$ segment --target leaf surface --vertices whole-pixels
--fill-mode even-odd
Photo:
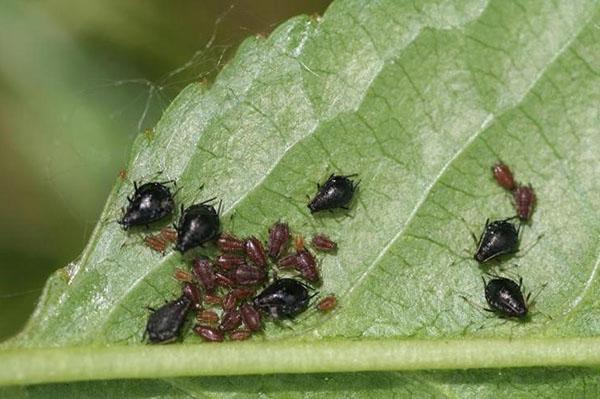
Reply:
[[[245,355],[261,364],[282,353],[277,347],[299,348],[290,366],[301,357],[304,372],[320,372],[322,349],[311,351],[309,343],[351,344],[354,350],[380,350],[372,341],[426,348],[449,339],[467,354],[483,338],[533,339],[530,349],[549,357],[561,352],[562,365],[596,365],[593,353],[568,354],[559,337],[586,338],[600,333],[599,279],[600,187],[599,76],[600,56],[599,9],[597,1],[547,2],[454,1],[376,2],[337,0],[322,18],[297,17],[282,25],[266,39],[248,38],[210,89],[199,83],[188,86],[166,111],[153,133],[138,136],[128,170],[131,180],[145,180],[160,170],[163,178],[178,180],[178,201],[187,205],[216,196],[223,201],[223,229],[266,238],[266,227],[283,218],[299,233],[328,232],[340,245],[337,254],[322,257],[323,293],[336,292],[341,306],[328,316],[309,311],[289,329],[270,324]],[[18,352],[50,347],[82,347],[90,353],[108,343],[141,348],[135,365],[143,363],[145,350],[140,341],[147,316],[146,308],[177,295],[177,284],[170,275],[187,261],[173,251],[163,257],[143,245],[143,233],[125,234],[114,221],[132,189],[130,181],[116,183],[102,218],[81,258],[52,277],[32,319],[22,334],[5,345],[4,358],[26,371]],[[586,394],[599,388],[598,374],[586,368],[517,368],[555,363],[531,363],[515,354],[502,370],[392,372],[413,369],[418,359],[400,359],[389,369],[375,373],[179,378],[136,382],[129,380],[11,388],[12,393],[26,397],[94,396],[98,389],[141,397],[254,397],[258,394],[275,397],[493,397],[517,393],[524,396],[554,395],[561,390]],[[482,270],[471,258],[474,245],[470,236],[480,232],[486,219],[503,219],[515,213],[509,197],[491,178],[490,166],[500,158],[512,167],[518,181],[534,185],[538,200],[532,223],[521,230],[522,253],[503,264],[509,274],[522,276],[527,291],[539,292],[530,323],[500,321],[463,301],[462,295],[483,307]],[[350,212],[312,217],[305,200],[330,173],[360,173],[360,191]],[[231,361],[230,374],[241,374],[233,346],[203,350],[197,338],[189,335],[184,344],[194,345],[201,363],[202,353]],[[493,346],[473,354],[471,367],[492,367],[508,346]],[[432,368],[456,368],[446,347],[431,355]],[[170,345],[152,359],[173,362],[178,350]],[[133,370],[123,377],[169,377],[170,373],[138,374]],[[355,370],[380,370],[358,361]],[[260,372],[286,372],[284,367]],[[347,358],[339,351],[340,364]],[[341,365],[335,371],[349,370]]]

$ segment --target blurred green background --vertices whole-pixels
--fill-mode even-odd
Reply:
[[[2,180],[0,215],[0,341],[18,332],[31,313],[49,274],[75,259],[83,248],[119,171],[127,160],[132,140],[138,132],[155,124],[164,108],[185,85],[195,80],[212,79],[245,37],[259,33],[267,34],[281,22],[297,14],[322,14],[330,0],[255,0],[235,1],[213,0],[174,0],[170,1],[118,0],[91,1],[59,0],[35,1],[3,0],[0,4],[0,175]]]

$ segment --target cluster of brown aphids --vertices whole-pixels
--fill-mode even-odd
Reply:
[[[511,192],[512,194],[517,215],[521,221],[526,222],[530,220],[535,206],[536,198],[534,191],[530,183],[527,186],[519,184],[514,178],[511,170],[506,164],[499,162],[492,167],[492,173],[497,183],[505,189]]]
[[[307,309],[314,289],[308,284],[319,284],[320,280],[319,270],[314,253],[305,246],[301,236],[296,236],[294,250],[290,254],[288,248],[291,236],[289,226],[285,223],[277,222],[269,230],[269,236],[266,249],[258,238],[253,236],[242,239],[228,233],[222,233],[217,240],[218,255],[213,259],[199,257],[194,260],[191,271],[177,270],[174,277],[182,282],[184,300],[181,306],[188,306],[195,311],[197,321],[193,331],[207,341],[222,341],[227,337],[232,340],[244,340],[262,329],[262,313],[275,320],[291,319]],[[316,251],[330,251],[336,249],[336,244],[323,234],[313,236],[312,245]],[[293,268],[300,279],[275,277],[270,284],[268,278],[272,263],[280,270]],[[330,310],[325,304],[331,302],[333,297],[325,297],[317,305],[317,309]],[[147,330],[151,343],[154,329],[150,326]],[[150,318],[157,317],[155,312]]]
[[[295,236],[293,252],[288,251],[291,234],[287,223],[278,222],[271,226],[266,250],[261,241],[253,236],[242,239],[231,234],[220,232],[220,203],[217,211],[211,204],[214,198],[185,208],[182,205],[180,218],[174,229],[164,228],[158,234],[145,236],[144,242],[152,249],[163,254],[171,244],[182,254],[207,242],[215,241],[219,253],[215,258],[197,257],[193,260],[191,270],[177,269],[173,276],[182,283],[182,295],[157,309],[152,309],[144,333],[152,344],[171,342],[178,338],[190,313],[194,311],[196,323],[193,331],[206,341],[243,340],[262,329],[262,313],[275,320],[292,319],[306,310],[315,294],[313,286],[322,283],[316,256],[305,244],[303,237],[299,235]],[[146,226],[171,215],[175,208],[174,196],[167,185],[175,182],[150,182],[139,186],[134,182],[135,191],[131,197],[127,197],[128,203],[119,222],[125,230],[138,226]],[[308,204],[311,213],[338,208],[347,208],[358,186],[347,176],[331,175],[323,185],[318,185],[318,192]],[[338,245],[322,233],[312,237],[310,246],[317,251],[335,251]],[[315,306],[319,311],[327,312],[335,308],[337,301],[336,296],[331,295],[321,299]],[[295,278],[278,278],[271,264],[281,272],[293,272]],[[269,275],[271,271],[274,277],[270,282]]]
[[[515,181],[511,169],[505,164],[500,162],[492,166],[493,177],[500,186],[512,193],[515,208],[517,215],[509,218],[490,222],[486,221],[485,227],[479,239],[474,257],[476,261],[482,264],[500,256],[517,252],[519,245],[519,235],[521,228],[521,224],[529,221],[533,212],[536,197],[531,185],[524,186],[519,184]],[[503,317],[514,318],[522,320],[528,315],[530,293],[524,297],[522,290],[522,281],[517,282],[504,277],[494,276],[488,282],[483,277],[485,297],[490,309],[485,309]],[[511,220],[519,218],[520,222],[518,228]]]

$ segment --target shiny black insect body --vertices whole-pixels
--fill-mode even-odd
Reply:
[[[179,251],[183,253],[190,249],[201,245],[215,238],[219,235],[220,226],[219,213],[213,206],[208,204],[215,199],[211,199],[202,203],[193,205],[182,211],[178,225],[176,226],[177,234],[177,242],[175,248]]]
[[[192,304],[192,300],[183,295],[177,299],[167,303],[154,311],[149,316],[145,332],[150,343],[166,343],[174,341],[178,338],[182,327],[185,321]]]
[[[318,187],[318,191],[314,198],[309,202],[308,207],[312,213],[318,212],[324,210],[329,210],[337,208],[342,208],[347,209],[347,206],[350,202],[359,184],[348,178],[356,175],[341,176],[332,174],[324,184]]]
[[[498,256],[505,254],[513,253],[518,250],[520,224],[518,229],[515,225],[509,222],[510,218],[509,219],[494,221],[490,223],[487,221],[483,232],[480,237],[474,259],[482,264]]]
[[[137,183],[134,183],[135,192],[131,197],[127,197],[128,205],[122,217],[118,222],[125,230],[133,226],[147,225],[163,218],[171,214],[175,208],[175,204],[170,190],[164,183],[150,182],[137,187]]]
[[[268,314],[274,319],[292,319],[299,314],[306,310],[312,297],[309,293],[309,287],[298,280],[284,278],[276,280],[253,299],[253,304],[255,308]]]
[[[484,278],[482,277],[484,283],[486,300],[491,309],[487,309],[498,314],[503,317],[523,319],[528,315],[528,303],[530,294],[524,297],[522,291],[522,281],[516,282],[507,278],[500,277],[494,278],[486,282]]]

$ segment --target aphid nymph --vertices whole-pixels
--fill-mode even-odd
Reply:
[[[527,221],[531,218],[536,200],[536,196],[534,191],[531,185],[526,186],[518,186],[513,192],[513,196],[515,203],[515,207],[517,211],[517,215],[521,221]]]
[[[285,223],[277,222],[269,229],[268,250],[269,256],[273,259],[277,259],[282,256],[285,251],[287,247],[288,242],[290,238],[290,233],[289,226]]]
[[[492,172],[495,179],[498,184],[507,190],[512,191],[515,187],[515,181],[512,172],[508,166],[502,162],[499,162],[492,166]]]

